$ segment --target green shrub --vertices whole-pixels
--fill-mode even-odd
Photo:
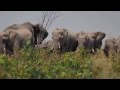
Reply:
[[[101,71],[104,74],[102,71],[105,68],[99,67],[101,68],[100,70],[96,69],[97,70],[96,72],[97,74],[94,73],[95,67],[93,67],[95,63],[93,62],[98,60],[93,60],[95,56],[86,53],[86,50],[82,49],[79,50],[75,52],[69,52],[61,54],[53,53],[49,50],[41,49],[35,49],[28,46],[26,47],[25,47],[19,51],[19,55],[16,57],[9,57],[5,55],[0,55],[0,78],[4,78],[19,79],[35,79],[33,78],[42,79],[81,79],[92,79],[96,78],[96,75],[101,76],[100,78],[105,78],[101,75]],[[120,58],[118,54],[117,57],[113,57],[112,60],[110,59],[112,64],[112,68],[110,69],[111,73],[108,74],[106,78],[120,78]],[[105,60],[105,57],[101,57],[104,58]],[[103,63],[105,62],[100,62]],[[98,63],[99,66],[99,62]]]

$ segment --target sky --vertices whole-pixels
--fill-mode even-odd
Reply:
[[[102,31],[106,33],[107,35],[107,37],[112,36],[112,37],[116,37],[120,35],[120,11],[60,11],[60,17],[57,18],[48,30],[49,34],[49,35],[46,39],[46,40],[50,40],[51,39],[52,31],[56,29],[57,28],[65,28],[71,31],[77,32],[84,31],[92,32],[95,31]],[[30,22],[34,24],[38,23],[41,18],[41,11],[0,11],[0,30],[2,31],[6,27],[13,24],[18,24],[26,22]]]

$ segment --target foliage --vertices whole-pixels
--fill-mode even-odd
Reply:
[[[33,78],[40,79],[87,79],[106,78],[120,78],[120,56],[118,55],[115,56],[110,58],[106,58],[102,51],[103,50],[99,50],[97,54],[93,55],[91,55],[87,54],[85,50],[81,49],[77,51],[73,52],[64,53],[62,54],[58,53],[54,53],[49,50],[41,49],[37,49],[31,48],[27,46],[28,47],[25,47],[21,50],[19,51],[17,56],[13,56],[9,57],[5,55],[0,55],[0,78],[5,79],[9,78],[10,79],[35,79]]]

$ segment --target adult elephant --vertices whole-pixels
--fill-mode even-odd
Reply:
[[[53,49],[56,51],[57,49],[58,51],[60,47],[60,52],[66,52],[75,51],[78,45],[78,42],[76,38],[76,33],[72,32],[71,32],[68,30],[64,28],[59,29],[58,27],[57,29],[52,32],[53,45]]]
[[[116,40],[117,40],[117,52],[120,53],[120,36],[118,36]]]
[[[5,42],[6,40],[5,44],[5,48],[7,52],[7,53],[12,54],[17,50],[23,47],[24,45],[23,43],[27,41],[30,41],[30,43],[34,48],[35,46],[35,44],[40,44],[48,35],[48,33],[46,29],[42,26],[39,24],[34,25],[29,22],[27,22],[22,24],[15,26],[17,25],[12,25],[12,26],[4,30],[4,32],[3,37]]]
[[[96,50],[101,48],[103,39],[106,37],[106,33],[102,32],[86,32],[82,31],[78,33],[80,34],[78,35],[89,35],[90,38],[94,39],[94,44],[93,48],[94,46],[94,51],[96,52],[98,51]]]
[[[85,35],[80,35],[80,33],[76,33],[76,37],[78,41],[78,45],[77,49],[79,50],[81,48],[85,48],[83,49],[87,50],[88,53],[90,53],[94,54],[93,47],[94,49],[94,39],[89,36],[90,35],[87,35],[83,34]]]
[[[44,39],[48,36],[48,31],[47,33],[46,27],[45,29],[42,25],[38,24],[34,24],[36,25],[29,23],[31,22],[26,22],[22,24],[15,24],[11,25],[6,28],[5,29],[4,31],[10,30],[11,29],[16,30],[27,29],[31,32],[34,37],[33,36],[34,46],[36,45],[40,45]]]
[[[104,53],[108,58],[110,54],[113,55],[116,53],[117,53],[117,48],[119,44],[118,43],[116,39],[114,38],[109,38],[105,40]]]
[[[0,32],[0,54],[5,53],[4,51],[5,49],[5,45],[3,37],[3,33],[5,32]]]
[[[92,35],[96,35],[93,37],[95,38],[94,47],[94,51],[97,52],[97,49],[100,49],[102,45],[103,40],[106,36],[106,33],[102,32],[96,32]]]
[[[17,30],[10,29],[6,31],[4,31],[3,36],[3,38],[5,46],[6,53],[11,55],[12,54],[16,54],[18,50],[22,48],[23,47],[25,46],[23,45],[29,44],[33,47],[34,44],[33,37],[32,33],[27,29],[23,28],[25,29]]]

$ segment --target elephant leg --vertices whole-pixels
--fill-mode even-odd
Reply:
[[[60,51],[61,53],[66,52],[66,48],[65,44],[61,44],[63,45],[60,45]]]
[[[94,48],[94,52],[96,53],[97,52],[97,48],[95,46]]]
[[[106,57],[109,57],[109,52],[110,52],[108,48],[109,47],[105,47],[104,49],[104,53]]]
[[[71,51],[76,51],[78,44],[78,42],[76,41],[73,42],[75,43],[71,45]]]
[[[66,42],[63,40],[64,41],[60,42],[60,47],[59,48],[61,53],[66,52]]]
[[[12,55],[14,51],[13,50],[13,46],[8,40],[5,45],[6,54],[10,56]]]
[[[91,48],[90,53],[93,54],[94,54],[93,50]]]
[[[74,42],[70,39],[69,39],[66,44],[66,52],[71,52],[72,50],[72,45],[74,45]]]
[[[31,46],[35,48],[35,38],[33,36],[31,39]]]

